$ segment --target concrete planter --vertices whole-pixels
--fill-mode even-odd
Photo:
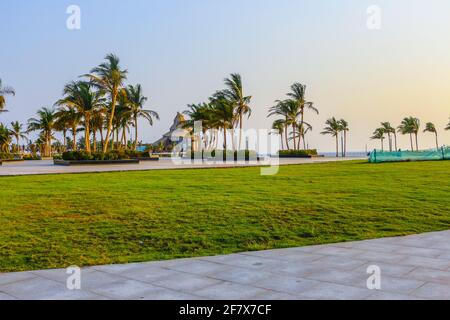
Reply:
[[[132,160],[145,161],[158,161],[160,160],[159,156],[158,158],[152,157],[154,158],[149,157],[145,157],[143,158],[132,158]]]
[[[54,160],[54,165],[68,166],[87,165],[103,165],[124,164],[139,164],[140,161],[137,159],[127,159],[123,160]]]

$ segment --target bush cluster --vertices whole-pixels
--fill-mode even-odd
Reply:
[[[279,152],[279,156],[282,157],[306,157],[317,156],[318,154],[317,150],[316,149],[313,149],[309,150],[280,150]]]
[[[103,154],[105,153],[88,153],[84,151],[70,151],[62,153],[62,159],[67,161],[71,161],[96,160],[119,160],[130,159],[130,157],[127,153],[123,151],[114,150]]]
[[[42,160],[42,158],[40,156],[36,155],[24,155],[23,158],[23,160],[29,161],[32,160]]]
[[[14,160],[23,159],[20,157],[22,156],[18,154],[8,153],[0,152],[0,160]]]
[[[210,152],[205,151],[203,152],[193,152],[195,153],[188,152],[187,158],[196,159],[205,159],[212,158],[218,160],[229,160],[234,159],[235,161],[242,160],[248,161],[257,159],[257,155],[256,151],[250,150],[235,151],[227,150],[228,151],[220,150],[214,150]]]

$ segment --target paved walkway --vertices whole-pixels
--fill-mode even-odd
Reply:
[[[0,274],[0,299],[264,299],[446,299],[450,299],[450,231],[445,231],[397,238],[388,238],[356,242],[254,252],[221,256],[132,264],[91,267],[82,270],[81,279],[81,290],[71,291],[66,288],[67,275],[65,270],[53,270]],[[367,285],[367,268],[372,265],[377,265],[381,270],[381,290],[368,290]]]
[[[301,159],[286,159],[270,160],[257,162],[221,164],[216,164],[209,162],[204,163],[200,161],[192,164],[176,164],[170,159],[162,159],[159,161],[142,161],[138,164],[114,165],[94,165],[72,166],[55,166],[52,160],[14,162],[4,162],[0,169],[0,176],[27,175],[47,174],[70,173],[99,172],[133,171],[150,170],[178,169],[197,168],[215,168],[251,166],[259,166],[276,165],[279,160],[279,165],[300,164],[305,164],[330,162],[362,159],[360,158],[327,158]]]

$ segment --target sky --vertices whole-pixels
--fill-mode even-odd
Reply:
[[[157,111],[162,118],[152,127],[142,122],[140,136],[144,142],[153,142],[166,132],[177,112],[185,110],[187,104],[205,101],[215,91],[223,88],[223,79],[231,73],[240,73],[243,78],[245,93],[252,96],[252,116],[244,124],[244,128],[269,128],[274,118],[267,119],[268,109],[276,99],[284,99],[292,83],[299,82],[307,86],[307,100],[314,102],[321,114],[306,113],[306,121],[313,125],[313,130],[307,138],[309,146],[325,152],[334,150],[334,138],[320,135],[326,119],[333,116],[346,119],[350,124],[349,151],[360,151],[379,147],[379,142],[370,140],[371,134],[381,121],[389,121],[396,127],[405,116],[417,116],[423,123],[434,122],[440,131],[441,144],[450,145],[450,133],[443,130],[450,117],[450,0],[184,0],[0,0],[2,40],[0,51],[0,77],[4,84],[15,87],[16,96],[7,98],[8,113],[0,114],[0,122],[7,123],[17,120],[24,123],[41,107],[53,105],[61,96],[64,85],[100,64],[107,53],[114,53],[120,57],[122,67],[129,70],[128,84],[140,83],[149,99],[145,108]],[[65,24],[70,15],[65,12],[70,4],[81,8],[81,30],[69,30]],[[366,11],[373,4],[381,10],[379,29],[368,28],[367,21],[374,16]],[[424,133],[419,136],[420,148],[435,146],[433,135]],[[409,145],[409,137],[399,137],[399,147],[406,149]]]

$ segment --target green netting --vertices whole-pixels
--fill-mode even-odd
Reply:
[[[421,161],[444,160],[450,160],[450,147],[442,147],[444,148],[421,151],[408,151],[388,152],[384,151],[376,150],[370,153],[369,162],[372,163],[393,162],[412,161]]]

